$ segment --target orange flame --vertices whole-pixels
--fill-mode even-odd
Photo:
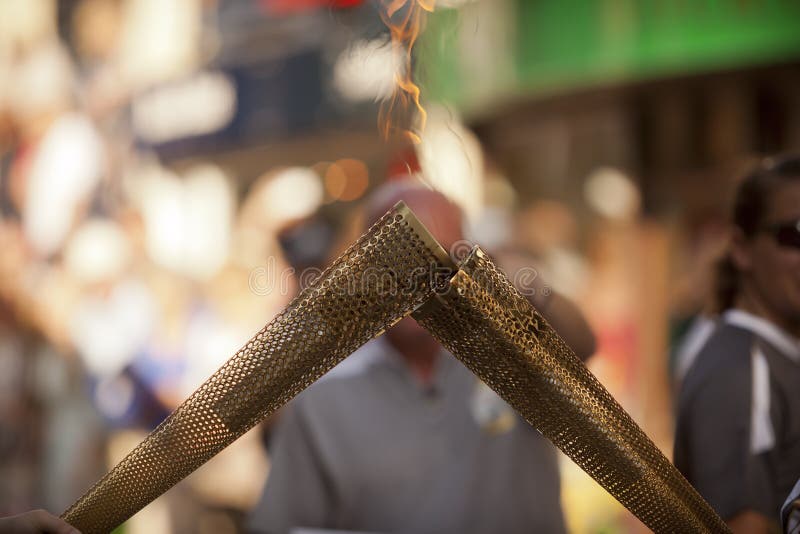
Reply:
[[[407,121],[410,113],[417,112],[416,133],[409,128],[400,129],[415,144],[420,142],[420,133],[424,131],[427,115],[420,101],[420,89],[413,81],[412,49],[416,41],[426,14],[434,10],[435,0],[385,0],[385,10],[381,12],[381,17],[389,29],[393,48],[403,52],[403,59],[395,78],[396,86],[392,96],[382,104],[378,118],[379,128],[384,138],[388,139],[396,124]]]

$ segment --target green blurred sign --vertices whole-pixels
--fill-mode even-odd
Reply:
[[[430,16],[419,50],[419,75],[429,99],[445,100],[467,109],[498,99],[522,94],[533,95],[605,84],[726,68],[749,66],[800,58],[800,0],[483,0],[466,4],[459,10],[441,9]],[[469,47],[472,36],[493,48],[492,39],[503,42],[491,59],[475,67],[476,55]],[[494,17],[504,21],[504,30],[498,30]],[[493,29],[483,33],[481,27],[487,24]]]

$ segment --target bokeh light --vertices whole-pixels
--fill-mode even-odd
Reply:
[[[372,41],[361,40],[354,43],[341,53],[334,66],[333,83],[335,88],[344,98],[355,102],[386,99],[392,95],[396,85],[395,81],[397,76],[404,76],[404,65],[402,61],[402,52],[393,47],[387,40],[377,39]]]
[[[346,201],[352,201],[362,197],[369,185],[369,172],[365,163],[359,160],[353,159],[341,159],[327,166],[324,172],[324,178],[325,188],[329,196],[335,200]]]
[[[637,187],[627,175],[618,169],[610,167],[600,167],[592,172],[586,182],[584,191],[587,203],[601,215],[610,219],[629,220],[638,213],[641,201],[639,192]]]
[[[291,167],[277,172],[269,180],[262,194],[263,202],[262,207],[267,215],[275,222],[281,223],[305,217],[313,213],[321,204],[323,200],[323,187],[319,177],[312,169],[301,167]]]

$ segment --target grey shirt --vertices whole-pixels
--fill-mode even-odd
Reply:
[[[283,534],[297,527],[388,533],[560,533],[565,531],[560,502],[560,488],[555,449],[449,353],[438,357],[433,385],[427,389],[420,386],[406,365],[384,340],[372,341],[364,354],[351,356],[359,365],[310,387],[289,405],[276,430],[271,471],[262,497],[250,516],[249,527],[257,533]]]
[[[765,320],[739,310],[733,310],[725,314],[719,326],[699,354],[683,382],[679,397],[674,456],[675,465],[725,520],[748,508],[778,521],[781,505],[800,474],[800,343]]]

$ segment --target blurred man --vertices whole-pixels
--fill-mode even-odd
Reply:
[[[717,285],[717,310],[720,314],[719,324],[689,368],[680,392],[674,454],[675,464],[736,533],[764,533],[777,531],[781,506],[800,474],[800,157],[779,160],[768,160],[740,184],[734,207],[732,237],[729,253],[720,264]]]
[[[410,318],[406,318],[351,357],[356,364],[312,386],[292,403],[279,423],[272,455],[272,468],[263,494],[250,519],[250,528],[257,533],[281,534],[322,528],[358,532],[459,533],[559,533],[565,530],[555,449],[508,406]],[[368,222],[374,222],[399,200],[403,199],[446,249],[461,239],[461,211],[441,194],[410,184],[393,184],[378,191],[368,206]],[[578,310],[565,299],[539,291],[534,298],[538,307],[583,359],[594,351],[594,338]]]

